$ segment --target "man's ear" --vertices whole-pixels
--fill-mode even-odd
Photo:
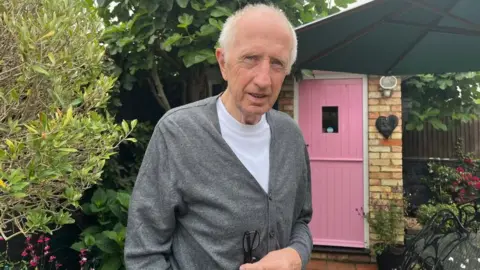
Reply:
[[[222,76],[225,81],[227,81],[227,79],[226,62],[225,52],[223,48],[217,48],[216,51],[216,58],[219,65]]]

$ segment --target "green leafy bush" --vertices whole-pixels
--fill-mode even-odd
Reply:
[[[453,204],[435,204],[437,205],[430,204],[426,204],[419,207],[417,214],[417,220],[421,225],[425,225],[434,215],[440,211],[445,210],[449,210],[453,212],[457,217],[458,215],[458,209],[456,205],[452,203]],[[451,222],[446,226],[448,227],[452,226]]]
[[[89,227],[82,231],[80,241],[73,244],[72,248],[78,251],[87,250],[95,257],[87,262],[88,269],[92,268],[106,269],[124,269],[123,254],[127,222],[130,193],[124,190],[117,191],[110,189],[97,188],[94,193],[89,203],[82,205],[82,209],[87,215],[91,215],[97,217],[97,224]]]
[[[105,163],[116,151],[117,146],[125,140],[134,140],[128,137],[136,122],[115,124],[114,120],[106,111],[111,89],[116,79],[103,73],[105,48],[98,42],[102,32],[101,21],[91,7],[83,1],[71,0],[5,0],[0,5],[0,37],[0,153],[0,235],[7,240],[19,234],[30,234],[37,231],[50,233],[65,224],[74,222],[69,213],[78,206],[84,191],[100,181]]]
[[[380,255],[387,249],[400,245],[402,241],[401,238],[404,228],[403,219],[404,221],[404,208],[395,201],[393,200],[372,200],[369,213],[363,213],[364,218],[366,218],[374,235],[375,242],[372,247],[376,255]]]

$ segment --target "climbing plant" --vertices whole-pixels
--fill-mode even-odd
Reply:
[[[461,122],[466,122],[477,119],[480,114],[480,89],[479,85],[480,79],[480,72],[466,72],[463,73],[428,74],[415,76],[407,80],[404,85],[403,90],[404,95],[411,101],[411,106],[406,127],[407,130],[423,130],[425,124],[432,125],[435,129],[446,130],[451,126]],[[445,121],[445,119],[451,119],[454,121]]]

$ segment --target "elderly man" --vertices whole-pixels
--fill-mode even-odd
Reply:
[[[127,269],[183,269],[187,270],[210,269],[280,270],[285,269],[305,269],[312,250],[312,240],[308,225],[312,216],[309,160],[302,134],[295,122],[287,114],[271,109],[296,57],[296,34],[283,13],[275,7],[257,4],[247,6],[233,15],[226,22],[219,39],[220,47],[216,53],[221,72],[228,85],[226,90],[219,95],[169,110],[157,124],[145,155],[131,198],[125,248],[125,260]]]

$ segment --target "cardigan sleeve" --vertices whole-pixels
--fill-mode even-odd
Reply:
[[[175,229],[175,210],[180,206],[181,198],[175,180],[171,176],[168,146],[170,142],[165,139],[166,133],[164,124],[161,119],[156,126],[146,150],[132,193],[129,207],[127,229],[124,252],[124,256],[126,269],[153,269],[158,270],[171,269],[169,259],[173,233]]]
[[[304,194],[302,194],[304,199],[302,208],[299,215],[294,223],[290,239],[289,247],[295,249],[299,254],[301,258],[302,262],[302,269],[306,269],[306,267],[310,259],[313,246],[313,242],[311,233],[308,224],[311,220],[313,211],[312,210],[311,187],[311,178],[310,163],[308,151],[306,145],[304,150],[305,154],[305,163],[303,177],[305,188]]]

